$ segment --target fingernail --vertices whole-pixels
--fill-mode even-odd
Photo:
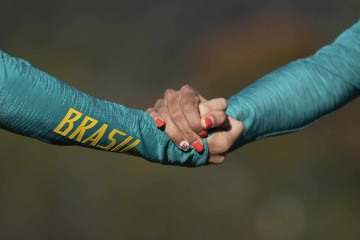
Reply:
[[[214,122],[212,118],[211,117],[207,117],[206,119],[205,117],[205,124],[207,129],[208,129],[212,128],[214,123],[212,122]]]
[[[165,123],[161,118],[156,118],[155,121],[156,126],[159,128],[163,127]]]
[[[190,146],[188,142],[184,140],[180,142],[179,145],[181,150],[186,152],[187,151],[189,150]]]
[[[208,135],[207,131],[201,131],[199,134],[200,137],[202,138],[206,138]]]
[[[200,153],[203,152],[204,148],[204,147],[199,141],[195,141],[192,145],[192,146],[196,151]]]

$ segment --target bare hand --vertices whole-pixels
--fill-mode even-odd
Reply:
[[[178,91],[170,89],[165,92],[163,99],[159,99],[153,108],[149,108],[147,112],[154,120],[154,121],[159,128],[165,127],[165,130],[169,137],[178,147],[184,151],[189,150],[190,144],[197,152],[202,152],[204,148],[202,142],[201,138],[207,138],[207,129],[216,129],[215,133],[208,138],[208,143],[210,154],[209,162],[217,164],[222,163],[225,159],[226,153],[234,143],[241,135],[244,130],[244,125],[240,122],[226,115],[225,111],[227,107],[226,99],[220,98],[213,99],[208,101],[187,84]]]

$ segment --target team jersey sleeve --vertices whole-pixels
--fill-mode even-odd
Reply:
[[[312,56],[292,62],[285,66],[267,75],[233,96],[228,101],[228,106],[227,113],[231,116],[243,122],[245,126],[245,132],[234,147],[235,148],[257,139],[265,137],[297,131],[303,128],[334,111],[359,95],[360,85],[360,22],[358,22],[343,33],[331,44],[322,48]]]
[[[119,153],[125,153],[142,157],[152,162],[190,166],[199,166],[207,163],[208,149],[204,140],[204,152],[200,154],[193,150],[186,152],[179,150],[171,141],[163,131],[157,129],[150,116],[141,110],[131,109],[121,105],[90,96],[60,81],[46,73],[35,68],[26,61],[10,56],[0,50],[0,127],[9,131],[41,140],[48,143],[62,145],[76,145]]]

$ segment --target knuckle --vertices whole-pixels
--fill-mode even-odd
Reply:
[[[164,99],[158,99],[155,104],[154,106],[154,110],[156,111],[164,107],[166,107],[166,101],[165,103]]]
[[[183,133],[186,138],[190,140],[190,142],[192,142],[196,140],[196,136],[194,132],[188,129],[184,130],[183,129]]]
[[[202,127],[200,119],[198,120],[200,121],[190,121],[188,122],[190,127],[191,128],[193,132],[197,133],[201,133],[199,132],[204,131],[203,127]]]
[[[219,102],[223,109],[226,109],[228,107],[227,102],[225,98],[219,98],[219,100],[218,98]]]
[[[174,94],[175,90],[173,89],[167,89],[164,94],[164,98],[167,98]]]
[[[161,105],[163,103],[163,99],[158,99],[155,104],[156,105]]]
[[[174,111],[171,115],[171,119],[175,122],[178,122],[183,120],[184,118],[182,112],[178,111],[175,112]]]
[[[166,112],[159,112],[159,113],[164,120],[167,121],[169,120],[169,114]]]
[[[190,124],[191,129],[195,132],[198,133],[202,132],[203,130],[204,132],[203,126],[202,128],[200,121],[197,125],[197,123],[194,123]]]
[[[193,104],[192,104],[188,102],[186,104],[185,102],[182,106],[182,110],[184,113],[188,113],[193,112],[194,108]]]
[[[199,104],[200,100],[201,99],[197,96],[196,95],[194,99],[196,104]]]
[[[192,87],[190,85],[186,84],[182,86],[181,89],[182,90],[186,90],[184,91],[188,90],[192,90]]]
[[[154,112],[154,109],[152,108],[148,108],[147,110],[146,108],[146,113],[150,114],[150,113]]]
[[[188,94],[192,96],[196,94],[195,90],[189,85],[185,85],[180,89],[182,90],[180,90],[182,94]]]

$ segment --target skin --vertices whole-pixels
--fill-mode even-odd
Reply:
[[[226,99],[222,98],[218,98],[210,100],[206,100],[189,85],[186,85],[177,91],[172,89],[165,90],[164,98],[158,100],[153,108],[149,108],[146,112],[155,120],[160,119],[165,122],[164,130],[172,141],[181,149],[179,143],[184,140],[193,145],[197,142],[203,143],[199,134],[211,128],[216,131],[207,138],[210,154],[209,159],[209,163],[215,164],[219,164],[225,161],[226,154],[233,144],[241,137],[244,130],[243,123],[226,115],[225,111],[227,107]],[[206,126],[206,119],[212,119],[213,126]]]

